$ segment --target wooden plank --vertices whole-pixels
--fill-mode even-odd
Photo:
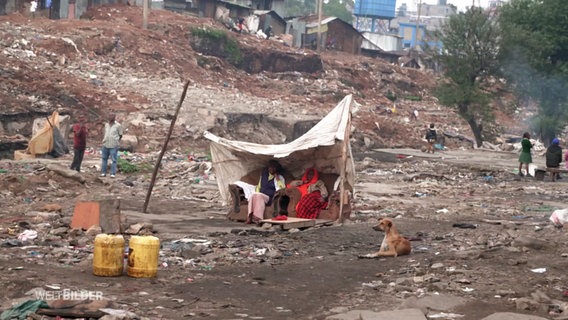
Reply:
[[[268,223],[276,225],[280,225],[283,230],[288,230],[294,228],[302,228],[311,227],[315,226],[317,220],[313,219],[306,219],[291,217],[290,217],[286,220],[281,220],[265,219],[260,221],[263,223]]]

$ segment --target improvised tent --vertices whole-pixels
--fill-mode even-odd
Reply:
[[[58,112],[54,111],[51,116],[46,118],[44,122],[43,119],[36,119],[34,123],[34,128],[38,127],[38,129],[28,143],[28,148],[25,150],[16,150],[14,154],[15,160],[30,158],[34,158],[38,155],[42,155],[49,154],[55,157],[61,156],[69,151],[66,145],[65,140],[60,131],[61,122],[68,121],[69,116],[60,116]],[[40,123],[36,120],[41,120]]]
[[[210,147],[213,164],[222,200],[226,204],[230,202],[230,194],[227,186],[233,183],[252,171],[265,167],[270,159],[277,159],[285,169],[298,178],[308,166],[316,166],[321,173],[334,173],[340,176],[339,188],[343,191],[348,190],[353,191],[355,172],[349,137],[351,125],[351,107],[353,102],[352,95],[348,95],[318,123],[303,135],[290,143],[277,145],[265,145],[225,139],[206,131],[203,136],[212,141]]]

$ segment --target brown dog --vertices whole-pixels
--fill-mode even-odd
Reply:
[[[387,218],[381,218],[378,225],[374,226],[373,229],[377,231],[382,231],[386,233],[383,239],[382,243],[378,252],[373,253],[361,256],[359,257],[364,258],[389,257],[395,257],[401,255],[408,255],[411,251],[411,244],[409,240],[401,236],[394,225],[391,219]]]

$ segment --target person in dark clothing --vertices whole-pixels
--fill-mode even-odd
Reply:
[[[259,181],[254,191],[250,197],[248,205],[248,214],[246,224],[257,223],[264,218],[264,211],[266,207],[271,205],[275,194],[278,190],[287,187],[283,176],[281,175],[282,169],[281,165],[276,160],[270,160],[267,168],[262,171]]]
[[[84,154],[86,146],[87,133],[87,129],[85,125],[85,116],[79,116],[78,121],[72,128],[74,133],[74,155],[72,163],[70,167],[71,170],[75,170],[80,173],[80,169]]]
[[[435,148],[434,147],[435,142],[436,144],[437,138],[437,134],[434,123],[431,123],[428,129],[427,130],[426,135],[425,137],[428,143],[428,148],[427,152],[430,153],[434,153]]]
[[[267,41],[272,35],[272,26],[269,25],[266,29],[265,32]]]
[[[562,149],[559,145],[559,138],[554,138],[551,145],[548,147],[545,155],[546,159],[546,168],[559,168],[563,157],[563,153]],[[559,178],[559,172],[551,172],[551,176],[552,182]]]
[[[532,157],[531,150],[533,147],[533,145],[530,140],[531,137],[529,132],[525,132],[523,135],[523,138],[521,142],[521,152],[519,156],[519,176],[523,177],[524,175],[522,171],[522,167],[524,163],[525,166],[526,176],[531,177],[530,173],[529,172],[529,164],[532,163]]]

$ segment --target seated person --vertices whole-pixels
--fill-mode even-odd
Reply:
[[[246,224],[257,223],[264,218],[264,212],[267,205],[270,206],[277,190],[285,188],[285,182],[284,178],[280,173],[282,172],[282,168],[278,162],[274,160],[270,160],[267,168],[262,171],[259,181],[254,191],[250,193],[250,197],[247,197],[248,201],[248,214]]]
[[[297,187],[301,194],[301,197],[296,206],[297,217],[300,218],[313,219],[317,218],[321,210],[327,208],[327,200],[328,192],[323,181],[319,180],[319,174],[315,168],[308,168],[303,176],[301,181],[294,181],[289,185]]]
[[[562,161],[563,155],[562,149],[559,145],[559,138],[554,138],[551,145],[548,147],[545,155],[546,159],[546,168],[559,168]],[[552,172],[552,180],[554,181],[560,174],[556,172]]]

